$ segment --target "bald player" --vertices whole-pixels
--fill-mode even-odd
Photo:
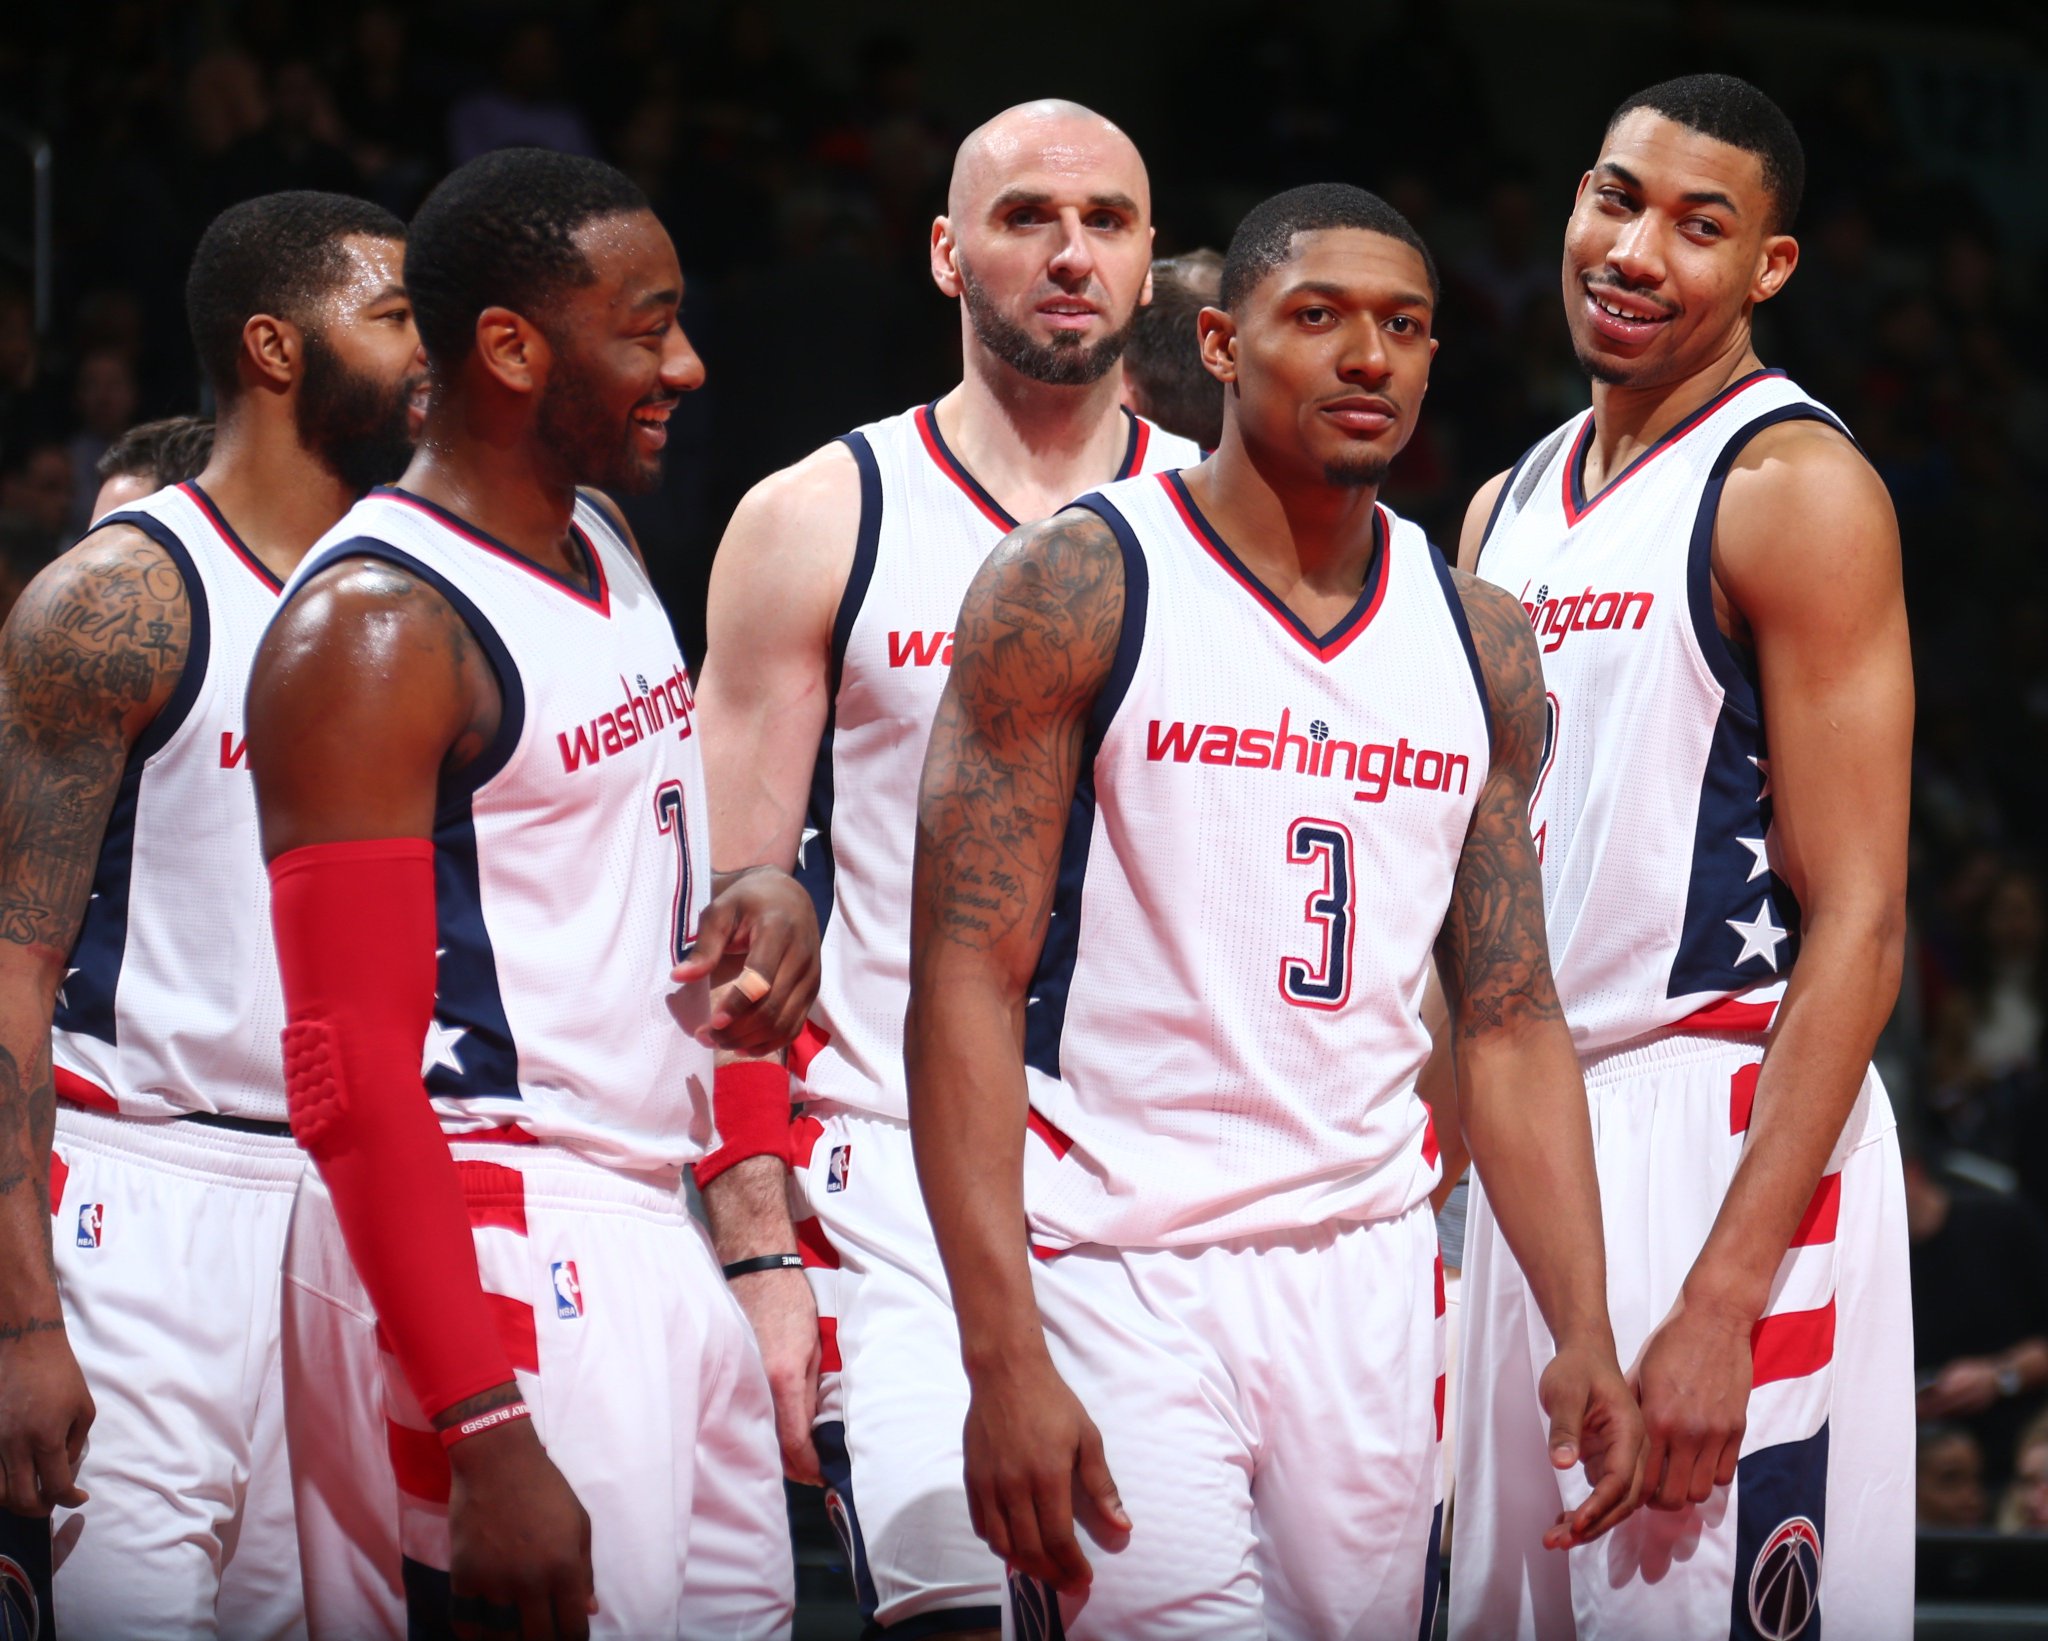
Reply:
[[[914,1174],[902,1066],[915,799],[926,740],[949,669],[953,623],[972,576],[1005,533],[1112,479],[1195,463],[1200,451],[1121,407],[1119,363],[1138,308],[1149,299],[1152,234],[1148,174],[1131,140],[1104,117],[1071,103],[1042,100],[1002,112],[963,142],[930,248],[933,282],[960,303],[965,376],[947,395],[839,438],[754,488],[732,518],[710,582],[708,658],[699,700],[718,868],[793,864],[812,887],[825,933],[820,999],[792,1057],[807,1113],[793,1131],[786,1122],[789,1087],[780,1067],[733,1067],[720,1074],[721,1134],[733,1136],[727,1104],[750,1079],[764,1122],[699,1170],[723,1260],[762,1341],[791,1477],[825,1482],[870,1623],[922,1633],[995,1633],[1004,1568],[974,1535],[963,1490],[961,1435],[968,1397],[950,1299]],[[808,1282],[796,1268],[781,1159],[757,1154],[787,1143]]]

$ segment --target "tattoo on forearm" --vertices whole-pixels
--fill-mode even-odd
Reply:
[[[1479,661],[1489,687],[1494,735],[1489,777],[1479,797],[1454,884],[1452,901],[1436,946],[1438,962],[1458,1035],[1468,1037],[1562,1015],[1548,961],[1540,869],[1529,830],[1529,805],[1542,754],[1545,725],[1545,697],[1540,658],[1523,610],[1497,590],[1455,571]]]
[[[1114,659],[1122,628],[1124,597],[1121,555],[1111,529],[1093,513],[1074,510],[1012,533],[978,574],[962,609],[954,644],[954,663],[928,748],[919,807],[916,923],[952,941],[985,950],[1045,916],[1091,705]]]
[[[37,1049],[31,1051],[26,1072],[6,1047],[0,1044],[0,1200],[26,1190],[32,1195],[37,1223],[47,1228],[49,1215],[50,1154],[54,1135],[54,1094],[46,1033]],[[44,1235],[39,1253],[53,1281],[56,1273],[48,1236]],[[23,1325],[33,1329],[33,1320]]]

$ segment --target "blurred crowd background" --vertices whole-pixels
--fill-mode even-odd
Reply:
[[[491,147],[528,142],[610,157],[640,181],[676,236],[689,285],[684,319],[710,367],[710,385],[676,415],[664,489],[631,507],[689,652],[700,652],[704,578],[725,518],[748,484],[842,430],[943,392],[958,376],[958,317],[926,275],[928,232],[959,136],[1005,104],[1037,94],[1074,95],[1126,125],[1151,160],[1160,253],[1224,246],[1241,210],[1280,186],[1339,177],[1382,191],[1422,229],[1448,277],[1430,405],[1388,498],[1449,545],[1471,491],[1588,400],[1562,325],[1558,267],[1562,223],[1609,109],[1631,90],[1674,73],[1716,68],[1753,78],[1793,114],[1809,153],[1800,272],[1759,321],[1761,352],[1842,413],[1889,486],[1901,519],[1919,686],[1910,961],[1882,1064],[1907,1132],[1922,1386],[1922,1519],[1932,1526],[2048,1530],[2048,1276],[2048,917],[2043,884],[2048,727],[2048,14],[2026,5],[1827,5],[1454,3],[1277,9],[1222,1],[1048,13],[813,3],[511,5],[104,0],[90,7],[11,6],[0,24],[0,604],[85,527],[98,455],[137,420],[203,408],[182,315],[182,273],[206,221],[236,199],[287,186],[359,192],[407,215],[445,169]],[[46,147],[54,257],[39,287],[33,257],[36,149]]]

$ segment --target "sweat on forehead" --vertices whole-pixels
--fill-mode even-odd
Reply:
[[[1114,178],[1119,189],[1149,208],[1149,183],[1141,156],[1127,135],[1110,120],[1083,105],[1062,99],[1041,99],[1005,110],[969,134],[958,149],[948,191],[947,215],[961,219],[995,197],[1014,177],[1031,172],[1077,173],[1092,170]]]

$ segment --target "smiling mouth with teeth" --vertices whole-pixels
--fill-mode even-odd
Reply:
[[[1595,292],[1588,292],[1599,309],[1610,316],[1628,323],[1647,324],[1666,322],[1672,315],[1668,313],[1643,314],[1626,311],[1615,306]]]

